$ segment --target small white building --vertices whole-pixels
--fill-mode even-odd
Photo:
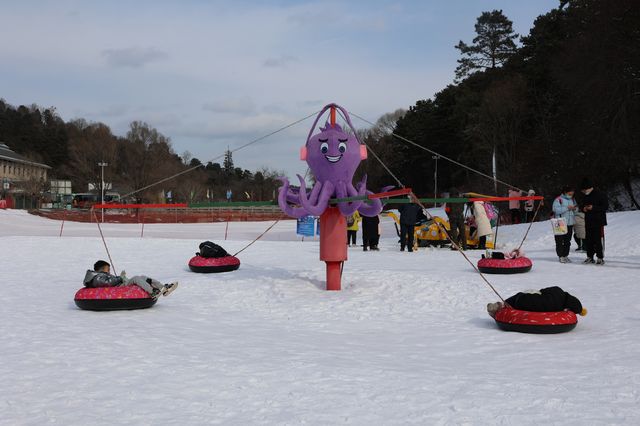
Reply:
[[[11,208],[38,208],[42,193],[42,189],[46,184],[48,171],[52,168],[45,164],[32,161],[10,149],[6,144],[0,142],[0,198],[3,202],[2,204]]]
[[[5,144],[0,142],[0,178],[3,183],[3,190],[7,191],[13,187],[16,183],[32,179],[47,182],[47,174],[51,167],[47,165],[31,161],[23,156],[14,152]]]

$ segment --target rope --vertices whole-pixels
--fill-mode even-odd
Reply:
[[[490,282],[486,278],[482,272],[477,267],[468,257],[455,241],[451,237],[445,228],[430,214],[425,206],[412,191],[408,194],[413,202],[419,205],[422,209],[426,216],[436,224],[441,232],[445,235],[452,245],[464,258],[473,268],[478,273],[482,279],[499,298],[502,302],[506,304],[504,299]],[[377,160],[388,170],[380,158],[371,150],[372,153]],[[393,174],[392,175],[403,188],[404,186]],[[361,118],[354,114],[353,115],[359,118]]]
[[[364,144],[371,153],[380,163],[385,169],[400,186],[401,188],[405,188],[405,186],[399,179],[386,165],[371,148],[366,142],[363,142]]]
[[[399,139],[416,147],[426,151],[459,166],[478,174],[491,180],[502,184],[510,188],[513,188],[524,192],[523,190],[508,183],[493,177],[478,170],[457,161],[441,154],[437,152],[425,147],[398,134],[392,131],[391,134],[392,135]],[[373,126],[377,125],[376,124],[350,111],[350,114],[359,119]]]
[[[452,245],[464,258],[473,268],[480,276],[483,280],[490,288],[499,298],[502,302],[506,304],[504,299],[491,283],[487,280],[485,276],[469,258],[455,241],[451,237],[445,228],[429,213],[427,209],[420,201],[412,191],[409,196],[422,208],[424,213],[437,225],[440,230],[446,237],[450,241]]]
[[[256,143],[276,134],[312,117],[318,113],[317,111],[267,134],[259,137],[229,152],[234,153],[239,151]],[[199,164],[201,165],[194,166],[170,176],[138,189],[124,195],[120,198],[125,198],[132,195],[150,188],[157,185],[165,182],[192,171],[205,166],[205,164]],[[226,152],[211,159],[210,163],[224,157],[226,153]]]
[[[91,209],[92,213],[98,227],[101,238],[107,254],[110,262],[111,268],[113,269],[114,275],[118,275],[111,256],[106,242],[99,222],[94,209]]]
[[[233,255],[233,256],[237,256],[240,253],[252,245],[261,238],[279,222],[279,219],[278,219],[261,234],[255,239],[247,245]]]
[[[521,248],[528,235],[529,232],[532,227],[533,223],[534,223],[542,204],[542,202],[540,202],[535,212],[533,217],[521,242],[516,251],[520,251]]]

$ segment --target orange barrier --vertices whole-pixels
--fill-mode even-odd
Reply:
[[[95,209],[150,209],[159,208],[163,209],[172,208],[187,208],[189,204],[183,203],[177,203],[175,204],[97,204],[92,207]]]

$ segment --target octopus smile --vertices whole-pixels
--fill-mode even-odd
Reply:
[[[331,162],[334,163],[338,162],[342,157],[342,155],[334,156],[325,155],[326,159]]]

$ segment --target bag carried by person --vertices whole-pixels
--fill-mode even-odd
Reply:
[[[355,216],[356,215],[350,215],[347,219],[347,226],[350,227],[354,225],[356,221]]]
[[[565,235],[568,233],[568,229],[567,224],[565,219],[561,217],[557,218],[552,218],[551,220],[551,224],[553,229],[554,235],[558,236]]]
[[[199,253],[195,254],[205,258],[219,258],[223,257],[228,256],[228,254],[225,249],[218,245],[210,241],[204,241],[199,246]]]

